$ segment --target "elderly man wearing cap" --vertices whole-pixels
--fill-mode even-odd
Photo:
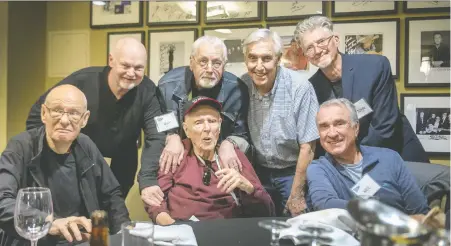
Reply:
[[[187,136],[183,142],[185,151],[179,168],[173,173],[160,171],[158,178],[158,183],[165,195],[162,204],[158,206],[150,206],[146,207],[149,217],[159,225],[167,225],[179,220],[197,219],[201,220],[223,218],[258,216],[274,216],[274,205],[269,195],[264,189],[250,163],[240,150],[234,149],[243,167],[241,174],[235,169],[225,167],[218,157],[217,150],[217,144],[220,132],[222,120],[220,114],[222,105],[217,101],[207,97],[197,97],[185,104],[183,110],[184,114],[183,128]]]

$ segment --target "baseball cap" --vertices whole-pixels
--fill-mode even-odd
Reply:
[[[197,97],[192,99],[185,103],[184,107],[183,108],[184,116],[185,116],[195,108],[198,106],[202,105],[206,105],[210,106],[214,108],[220,112],[222,111],[222,107],[221,103],[214,99],[207,97],[203,96],[199,96]]]

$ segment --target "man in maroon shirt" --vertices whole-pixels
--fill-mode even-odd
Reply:
[[[160,225],[168,225],[173,223],[177,220],[188,220],[194,217],[200,220],[223,218],[261,216],[259,217],[274,216],[274,205],[269,195],[264,189],[250,163],[245,156],[239,149],[235,149],[236,154],[243,165],[243,169],[241,174],[234,169],[224,168],[217,154],[217,141],[219,136],[221,123],[221,104],[216,100],[206,97],[198,97],[184,104],[184,116],[183,128],[188,138],[183,141],[185,149],[184,156],[179,168],[174,173],[170,172],[166,173],[159,171],[158,182],[165,196],[160,206],[146,206],[146,210],[153,221]]]

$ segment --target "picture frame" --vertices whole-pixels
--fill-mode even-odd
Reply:
[[[448,1],[403,1],[403,11],[406,13],[424,13],[428,12],[432,13],[437,12],[450,12],[450,2]]]
[[[424,148],[428,154],[436,156],[449,156],[450,152],[450,101],[450,93],[436,94],[426,93],[422,94],[410,93],[401,93],[401,109],[413,128]]]
[[[189,29],[167,30],[148,30],[148,64],[149,70],[148,77],[156,84],[163,75],[172,69],[177,67],[189,65],[192,45],[198,36],[198,32],[197,28],[193,28]]]
[[[278,20],[298,20],[315,15],[321,14],[325,15],[326,5],[326,1],[318,1],[306,2],[302,1],[282,2],[275,2],[269,1],[265,3],[265,18],[267,21]]]
[[[126,31],[124,32],[108,32],[107,35],[107,48],[106,63],[108,66],[108,59],[110,51],[112,50],[118,40],[125,37],[130,37],[134,38],[138,41],[139,41],[145,45],[145,31]]]
[[[315,74],[319,67],[317,67],[307,61],[307,58],[303,54],[302,48],[300,48],[297,44],[293,43],[294,33],[296,26],[295,24],[272,24],[267,26],[267,28],[276,33],[281,37],[284,47],[283,54],[281,58],[280,65],[306,75],[306,77],[310,77]]]
[[[228,54],[228,61],[225,66],[225,71],[231,72],[238,77],[240,77],[245,73],[247,73],[247,69],[244,62],[244,54],[242,48],[242,43],[245,38],[253,31],[263,27],[260,25],[253,25],[251,26],[230,27],[226,27],[204,28],[202,31],[202,35],[215,36],[223,40],[227,48]]]
[[[399,59],[400,51],[400,22],[399,18],[393,18],[391,19],[377,19],[341,21],[334,21],[334,31],[338,33],[340,40],[339,49],[342,53],[349,54],[377,54],[386,56],[390,62],[392,74],[394,79],[399,77],[400,63]]]
[[[449,88],[450,84],[450,57],[449,43],[451,38],[450,31],[450,21],[449,16],[438,16],[434,17],[409,17],[405,19],[405,63],[404,87],[445,87]]]
[[[195,25],[199,24],[200,18],[200,5],[201,5],[199,1],[149,1],[147,4],[147,25],[151,27],[154,26],[181,25]]]
[[[204,6],[204,20],[206,24],[230,22],[257,21],[261,20],[262,5],[262,1],[207,1],[203,4]]]
[[[143,25],[142,14],[143,16],[143,5],[141,1],[92,1],[90,5],[90,27],[93,29],[107,28],[130,27],[138,27]],[[98,3],[103,3],[103,5],[98,5]]]
[[[332,17],[351,16],[357,16],[380,15],[385,15],[396,14],[398,11],[398,1],[360,1],[354,0],[349,2],[343,1],[331,1],[331,13]]]

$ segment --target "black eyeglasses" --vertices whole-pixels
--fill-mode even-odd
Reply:
[[[207,160],[204,160],[205,165],[204,170],[203,177],[202,175],[202,180],[204,185],[208,186],[210,185],[211,177],[212,165],[211,161]]]

